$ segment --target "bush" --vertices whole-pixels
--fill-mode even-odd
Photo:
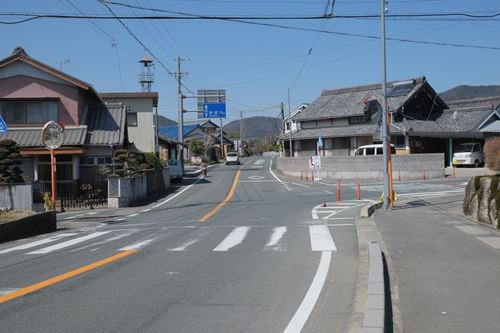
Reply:
[[[147,169],[156,169],[156,170],[160,169],[164,167],[162,160],[159,159],[155,154],[151,152],[148,152],[144,154],[145,160],[145,164],[147,164],[146,170]]]
[[[500,137],[496,137],[496,138],[488,140],[485,144],[483,149],[484,151],[485,163],[487,167],[491,170],[498,171],[500,171]]]
[[[19,148],[16,142],[12,140],[8,139],[0,140],[0,183],[25,183],[24,178],[21,176],[23,172],[17,165],[23,164],[19,159],[21,155],[20,156]]]
[[[204,142],[200,140],[195,139],[189,142],[189,148],[190,152],[194,155],[204,155],[205,150],[205,146]]]

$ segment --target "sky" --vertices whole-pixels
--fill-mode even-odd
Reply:
[[[153,91],[159,92],[158,113],[177,121],[177,82],[169,73],[176,73],[176,56],[184,58],[181,68],[184,95],[191,95],[199,89],[227,89],[227,122],[238,118],[241,110],[245,116],[279,116],[279,103],[284,103],[288,113],[288,90],[292,110],[302,103],[312,102],[325,89],[335,89],[381,82],[381,43],[379,39],[333,34],[338,32],[359,35],[380,36],[380,18],[334,18],[313,20],[299,19],[252,21],[315,30],[309,31],[255,25],[219,20],[124,20],[129,32],[117,20],[79,19],[39,19],[17,24],[0,24],[1,47],[0,58],[8,57],[16,46],[21,46],[32,57],[89,83],[99,92],[140,91],[138,76],[141,69],[138,61],[147,55],[155,59]],[[389,81],[425,76],[436,91],[441,92],[462,84],[475,85],[500,84],[500,16],[490,19],[472,20],[461,15],[429,18],[386,18],[386,37],[408,40],[479,46],[475,47],[460,47],[388,40],[386,45],[387,77]],[[118,4],[218,17],[238,16],[319,17],[331,11],[331,1],[316,0],[115,0]],[[17,0],[2,2],[0,22],[11,22],[20,18],[4,14],[21,13],[111,16],[109,10],[97,0]],[[386,5],[388,14],[458,13],[488,15],[500,13],[500,2],[496,0],[392,0]],[[338,0],[334,2],[333,15],[380,15],[380,0]],[[107,4],[118,16],[173,15],[168,13]],[[196,110],[195,99],[186,99],[185,109]],[[196,117],[194,113],[186,113],[186,120]]]

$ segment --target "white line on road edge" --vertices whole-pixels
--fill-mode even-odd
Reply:
[[[250,229],[250,227],[237,227],[212,251],[220,252],[218,251],[226,251],[237,245],[241,243],[246,236],[247,233]]]
[[[34,251],[27,253],[28,254],[44,254],[58,250],[77,244],[94,238],[99,237],[112,231],[103,231],[101,232],[95,232],[82,237],[77,238],[61,243],[57,244]]]
[[[188,247],[189,247],[198,241],[198,239],[194,239],[187,241],[180,246],[175,248],[170,249],[167,251],[175,251],[173,252],[182,251],[186,251]]]
[[[0,296],[2,296],[16,291],[20,289],[21,288],[0,288]]]
[[[140,215],[137,213],[133,213],[135,214],[131,214],[126,217],[134,217]]]
[[[142,210],[141,212],[145,213],[143,212],[148,212],[152,209],[150,207],[149,209]]]
[[[156,205],[151,207],[151,209],[157,208],[166,203],[172,200],[181,194],[186,191],[194,185],[196,184],[203,179],[204,179],[204,177],[200,177],[192,184],[188,186],[182,190],[178,193],[171,197]]]
[[[272,162],[274,158],[271,158],[269,166],[269,170],[271,174],[275,179],[281,183],[283,183],[283,181],[278,178],[274,173],[271,168],[272,164]]]
[[[129,245],[118,249],[118,251],[137,250],[149,244],[154,241],[154,238],[146,240],[140,242]]]
[[[67,217],[62,220],[67,220],[80,217],[87,215],[94,215],[98,213],[94,212],[87,212],[89,213],[84,213],[68,217]]]
[[[320,294],[328,273],[332,254],[330,251],[322,251],[319,265],[315,276],[302,302],[294,315],[288,324],[283,333],[290,333],[301,332],[302,329],[311,313]]]
[[[321,225],[309,225],[309,230],[311,246],[311,251],[337,251],[337,249],[333,239],[327,226]]]

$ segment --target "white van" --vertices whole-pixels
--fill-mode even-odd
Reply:
[[[482,149],[481,144],[477,142],[470,142],[468,143],[464,143],[460,144],[456,150],[453,155],[453,165],[456,166],[462,165],[478,167],[484,164]]]
[[[361,146],[356,149],[354,153],[355,156],[368,155],[383,155],[383,144],[373,144],[371,145],[367,145]],[[391,154],[396,154],[395,146],[391,144]]]

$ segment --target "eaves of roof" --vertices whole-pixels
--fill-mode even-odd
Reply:
[[[321,128],[307,129],[303,129],[296,132],[292,134],[292,139],[296,140],[299,139],[313,139],[321,137],[324,138],[347,137],[366,136],[372,136],[378,126],[376,125],[351,125],[353,126],[331,127]],[[287,139],[289,136],[288,132],[287,134],[280,135],[279,139]]]
[[[42,128],[21,128],[11,127],[6,134],[0,134],[0,140],[7,139],[15,141],[20,148],[44,147],[41,136],[41,132]],[[62,146],[84,146],[87,132],[87,126],[79,126],[77,127],[67,127],[64,131],[64,138]]]

